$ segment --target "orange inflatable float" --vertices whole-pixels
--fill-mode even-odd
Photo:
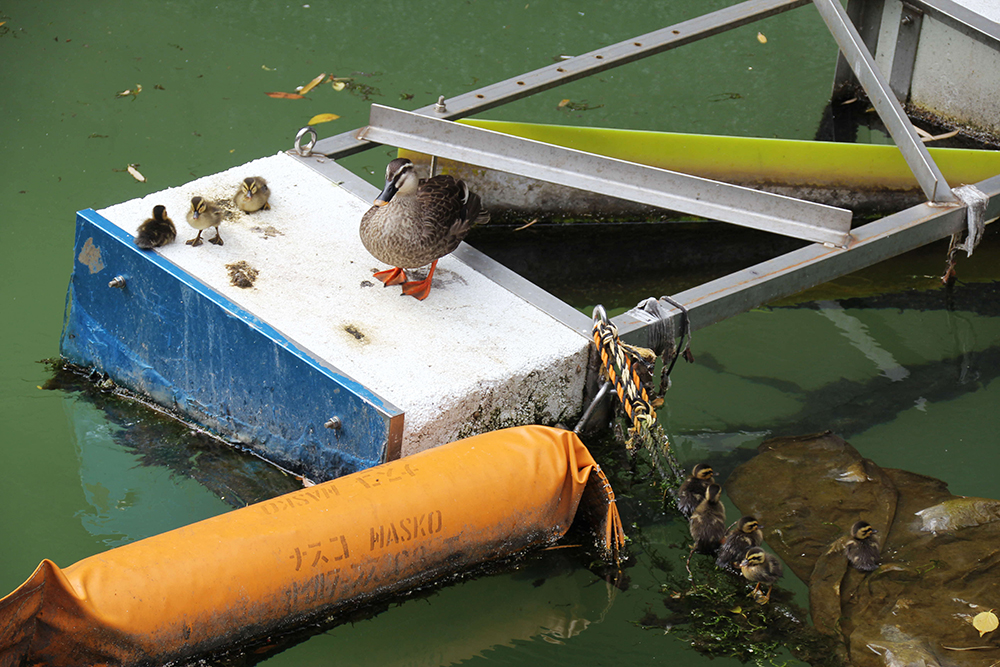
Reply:
[[[452,443],[89,557],[62,570],[46,559],[23,585],[0,601],[0,665],[132,665],[161,663],[200,655],[233,643],[289,628],[318,614],[404,590],[480,563],[555,541],[565,533],[580,508],[597,521],[598,542],[609,559],[617,559],[624,537],[610,485],[585,447],[573,433],[548,427],[528,426],[499,431]]]

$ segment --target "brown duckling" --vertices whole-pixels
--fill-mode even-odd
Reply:
[[[857,521],[851,529],[851,538],[846,542],[844,547],[848,560],[852,566],[861,571],[868,572],[876,570],[880,564],[880,550],[874,536],[879,532],[866,521]]]
[[[725,513],[725,507],[720,498],[722,487],[717,484],[711,484],[706,489],[704,498],[691,515],[689,529],[694,542],[693,550],[702,553],[714,554],[718,549],[726,532]]]
[[[209,242],[220,246],[224,244],[219,233],[219,226],[223,219],[223,212],[219,207],[199,196],[191,198],[191,207],[187,214],[187,222],[199,232],[196,237],[185,242],[188,245],[195,247],[202,244],[201,233],[210,227],[215,227],[216,235]]]
[[[145,250],[161,247],[174,241],[176,237],[176,230],[173,222],[166,214],[165,205],[156,205],[153,210],[152,217],[147,219],[140,225],[134,238],[135,245]]]
[[[363,215],[360,226],[360,237],[367,250],[377,259],[394,268],[374,273],[374,277],[387,285],[402,284],[402,292],[421,300],[428,296],[437,262],[441,257],[455,250],[474,225],[489,221],[489,213],[482,209],[479,196],[471,192],[465,183],[448,175],[439,175],[423,180],[418,179],[411,161],[405,158],[397,158],[389,163],[386,170],[386,185],[372,208]],[[430,272],[424,280],[407,281],[404,269],[420,267],[431,264]]]
[[[742,517],[728,532],[719,551],[717,562],[717,567],[736,571],[740,563],[745,557],[746,553],[750,548],[760,546],[764,540],[759,521],[755,517],[747,515]]]
[[[714,482],[714,472],[710,465],[704,463],[700,463],[694,466],[692,473],[678,489],[678,507],[682,514],[689,517],[704,498],[707,487]]]
[[[260,210],[270,210],[270,205],[268,202],[270,192],[265,179],[259,176],[244,178],[239,189],[234,197],[234,201],[241,210],[248,213]]]
[[[768,584],[768,590],[761,603],[765,603],[769,601],[773,583],[783,575],[783,566],[778,558],[759,547],[752,547],[746,553],[745,557],[740,563],[740,569],[743,575],[748,581],[755,582],[755,586],[752,595],[757,596],[761,584]]]

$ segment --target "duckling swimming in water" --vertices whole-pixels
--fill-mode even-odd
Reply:
[[[714,472],[710,465],[703,463],[695,465],[691,474],[680,487],[678,491],[678,507],[682,514],[689,517],[705,497],[705,492],[708,486],[714,482]]]
[[[244,178],[239,189],[234,197],[234,200],[238,207],[245,212],[254,212],[260,210],[270,210],[270,205],[268,202],[270,191],[264,178],[259,176]]]
[[[741,518],[726,535],[719,552],[718,558],[716,563],[718,567],[735,571],[750,548],[759,546],[763,541],[763,535],[758,521],[755,517],[747,515]]]
[[[474,224],[483,224],[489,220],[489,213],[482,209],[480,197],[469,190],[465,183],[448,175],[440,175],[424,180],[418,179],[411,161],[405,158],[397,158],[389,163],[386,170],[386,185],[372,208],[363,215],[360,226],[360,237],[367,250],[377,259],[395,268],[376,272],[373,276],[386,285],[402,284],[402,292],[422,300],[428,296],[437,260],[456,249]],[[428,277],[419,281],[407,281],[404,269],[420,267],[431,263]]]
[[[851,529],[851,538],[846,542],[844,547],[848,560],[852,566],[861,571],[868,572],[876,570],[880,564],[880,550],[874,536],[879,532],[866,521],[857,521]]]
[[[775,556],[765,552],[761,547],[752,547],[747,552],[744,558],[740,563],[740,569],[743,575],[748,581],[755,582],[756,585],[752,593],[756,598],[761,584],[768,584],[768,590],[761,603],[765,603],[769,601],[773,583],[783,575],[783,568],[779,559]]]
[[[166,214],[165,205],[155,205],[152,217],[146,220],[140,225],[134,238],[135,245],[146,250],[163,246],[174,241],[176,237],[176,230],[173,222]]]
[[[725,515],[725,505],[720,501],[721,486],[717,484],[712,484],[707,487],[704,498],[691,515],[689,529],[694,542],[694,552],[714,554],[718,549],[726,532]]]
[[[201,236],[203,231],[210,227],[215,227],[216,235],[209,242],[220,246],[224,244],[219,233],[219,227],[223,218],[222,210],[214,204],[199,196],[191,198],[191,207],[186,216],[189,224],[199,231],[196,237],[185,242],[188,245],[196,247],[202,244]]]

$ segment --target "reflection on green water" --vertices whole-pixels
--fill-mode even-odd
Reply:
[[[371,101],[409,109],[692,17],[731,2],[606,0],[448,3],[417,3],[90,2],[82,13],[63,3],[16,2],[0,8],[0,213],[0,335],[4,365],[0,376],[1,506],[0,591],[14,590],[44,557],[64,566],[105,549],[296,487],[297,480],[140,408],[66,389],[42,390],[52,373],[36,361],[56,356],[73,245],[74,211],[132,199],[288,148],[297,129],[318,112],[341,116],[319,127],[321,137],[363,126]],[[923,252],[844,279],[778,308],[757,310],[700,332],[694,338],[695,365],[679,365],[661,417],[684,464],[711,457],[723,474],[748,457],[760,440],[778,433],[835,428],[877,463],[944,477],[956,493],[991,495],[996,464],[998,315],[995,310],[996,234],[988,234],[984,247],[959,267],[960,284],[950,311],[932,278],[943,268],[943,251]],[[497,664],[709,664],[689,648],[682,631],[643,627],[643,619],[668,617],[661,585],[683,568],[685,527],[663,511],[641,479],[629,481],[627,460],[599,447],[603,466],[613,469],[627,527],[638,536],[625,590],[611,589],[583,557],[536,553],[514,570],[470,580],[395,605],[377,617],[335,627],[277,651],[230,658],[273,665],[324,665],[339,662],[443,665],[461,661]],[[813,137],[829,92],[836,48],[810,6],[490,111],[490,119],[803,139]],[[641,260],[610,281],[604,266],[589,264],[589,251],[557,240],[544,286],[582,309],[603,302],[612,310],[692,284],[718,263],[712,249],[688,264]],[[323,72],[351,78],[358,86],[338,92],[326,83],[303,100],[270,99],[264,92],[291,91]],[[377,183],[391,150],[377,149],[348,159],[346,165]],[[514,239],[515,253],[527,254],[540,237],[525,234]],[[782,585],[802,604],[802,587],[787,576]],[[124,169],[134,163],[148,181],[138,183]],[[673,239],[682,254],[689,240]]]

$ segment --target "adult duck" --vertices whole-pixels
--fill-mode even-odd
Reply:
[[[403,293],[422,300],[428,296],[437,262],[441,257],[455,250],[474,224],[483,224],[489,220],[489,213],[482,208],[479,196],[471,192],[465,183],[446,174],[422,180],[417,177],[413,164],[407,158],[397,158],[389,163],[386,170],[386,185],[373,206],[361,219],[360,237],[367,250],[377,259],[394,268],[374,273],[374,277],[387,285],[401,284]],[[404,270],[420,267],[431,264],[429,273],[424,280],[408,281]]]

